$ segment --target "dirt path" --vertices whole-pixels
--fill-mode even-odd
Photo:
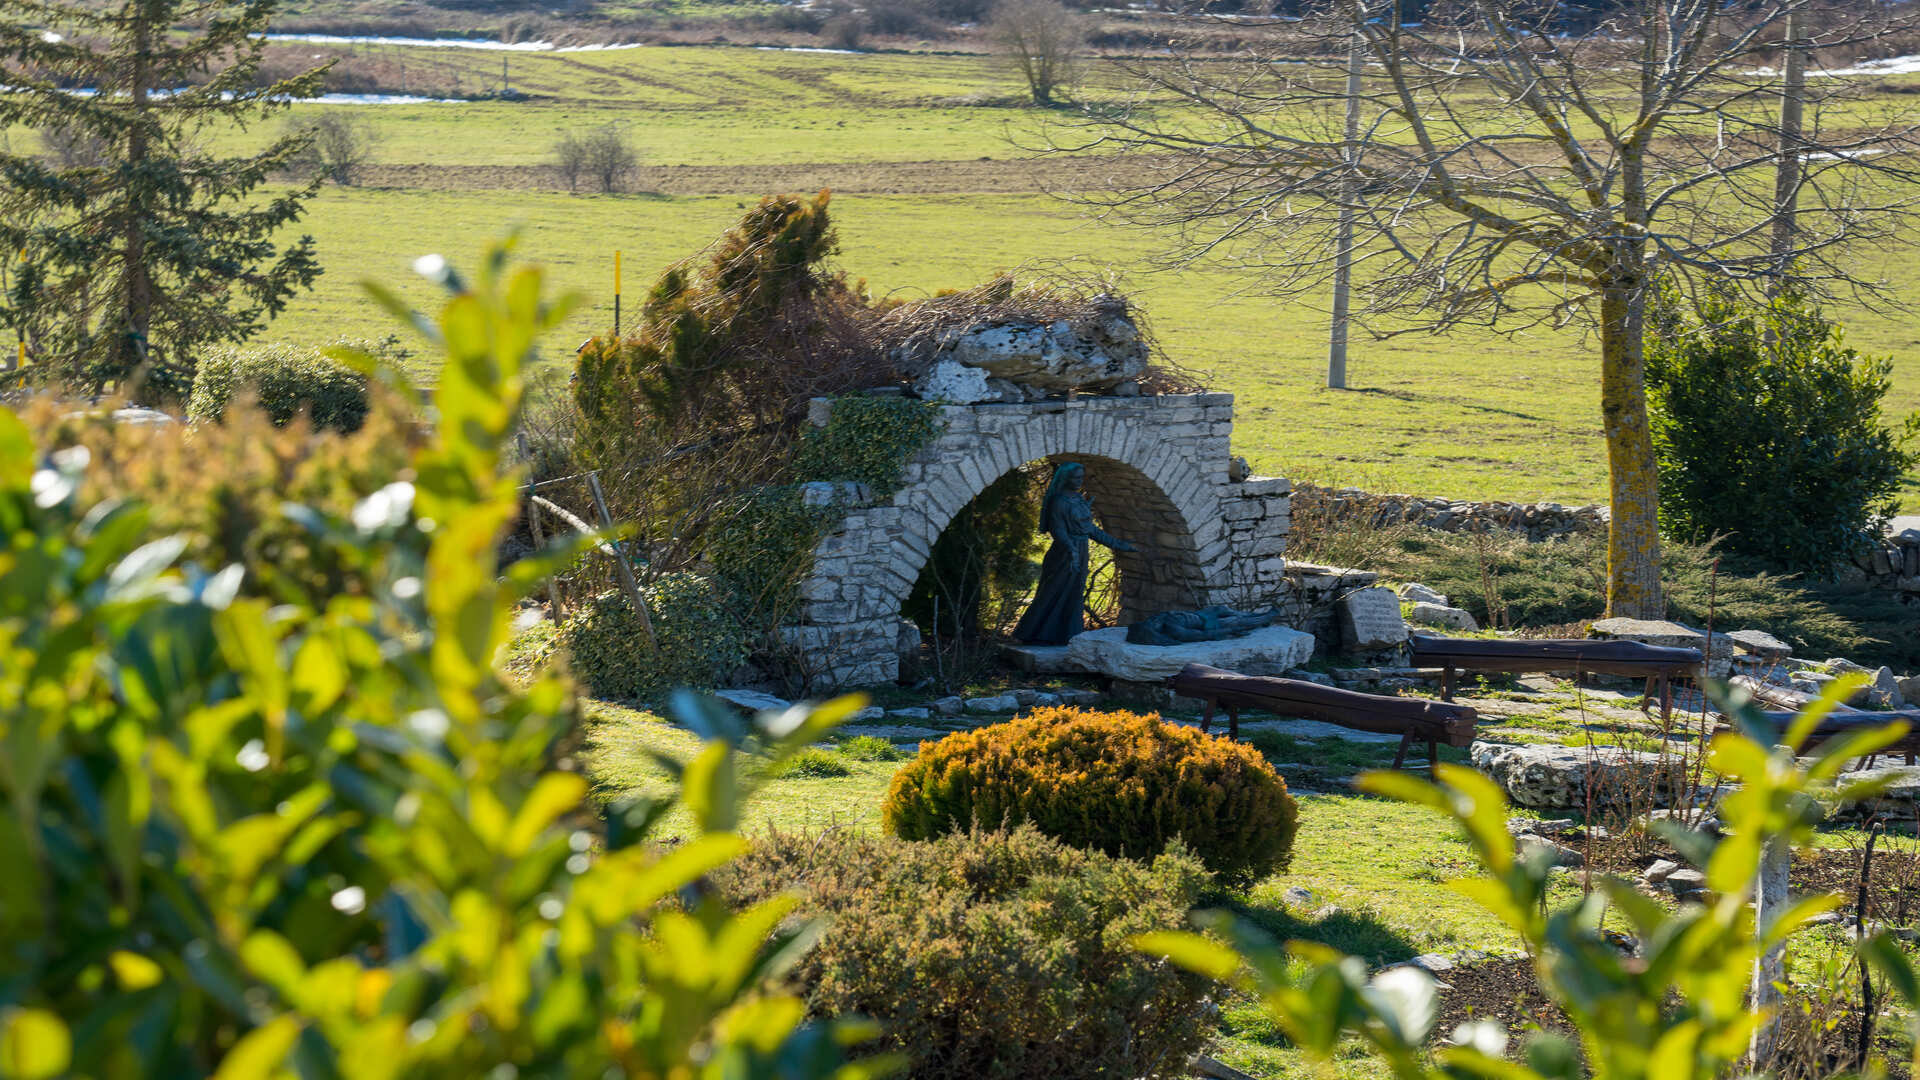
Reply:
[[[627,189],[634,192],[668,195],[719,194],[758,194],[776,190],[816,190],[828,187],[838,192],[869,194],[1003,194],[1045,192],[1136,179],[1147,170],[1144,161],[1051,158],[902,162],[821,162],[780,165],[678,166],[639,167]],[[432,165],[372,165],[363,170],[363,186],[436,190],[508,190],[567,191],[566,182],[549,166]],[[591,181],[583,181],[582,192],[592,190]]]

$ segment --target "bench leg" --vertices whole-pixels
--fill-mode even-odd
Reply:
[[[1238,723],[1238,707],[1230,704],[1225,707],[1229,722],[1229,734],[1230,738],[1237,740],[1239,736]]]
[[[1393,763],[1391,767],[1396,770],[1403,769],[1409,747],[1413,739],[1413,732],[1410,730],[1404,733]]]
[[[1217,702],[1212,698],[1206,698],[1204,704],[1204,709],[1200,727],[1203,733],[1209,733],[1213,721]]]
[[[1429,780],[1436,778],[1438,760],[1437,741],[1429,737],[1427,741]]]
[[[1449,702],[1453,701],[1454,689],[1454,669],[1449,666],[1444,666],[1442,674],[1442,700]]]
[[[1644,716],[1651,713],[1652,704],[1656,694],[1658,677],[1650,675],[1646,680],[1643,695],[1642,712]]]
[[[1672,676],[1661,676],[1661,713],[1663,724],[1670,721],[1673,702]]]

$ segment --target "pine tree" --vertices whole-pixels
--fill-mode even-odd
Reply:
[[[199,137],[223,126],[244,127],[293,101],[320,93],[325,68],[274,83],[259,81],[265,29],[278,0],[94,0],[7,0],[0,30],[0,131],[17,124],[38,132],[44,154],[0,146],[0,253],[19,260],[0,306],[0,320],[26,340],[37,373],[95,394],[108,385],[150,398],[185,397],[197,357],[209,345],[248,339],[321,273],[309,236],[281,247],[274,234],[299,219],[318,182],[254,197],[305,146],[310,136],[289,134],[254,154],[219,158],[204,150]]]

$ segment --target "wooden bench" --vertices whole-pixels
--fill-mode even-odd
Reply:
[[[1274,677],[1249,676],[1199,664],[1188,664],[1168,682],[1176,694],[1201,699],[1205,704],[1201,730],[1209,732],[1217,708],[1225,710],[1231,738],[1239,736],[1239,712],[1243,709],[1259,709],[1286,716],[1317,720],[1356,730],[1402,736],[1393,767],[1402,768],[1410,746],[1417,741],[1426,743],[1429,768],[1437,761],[1437,743],[1464,748],[1472,744],[1478,714],[1474,708],[1422,699],[1382,696],[1338,689],[1306,681]]]
[[[1903,754],[1907,765],[1913,765],[1920,760],[1920,709],[1908,709],[1883,711],[1849,710],[1832,712],[1818,723],[1803,749],[1812,749],[1827,741],[1847,735],[1859,730],[1878,728],[1897,721],[1906,721],[1910,726],[1908,733],[1898,741],[1865,758],[1855,767],[1870,768],[1876,756]],[[1764,711],[1760,714],[1780,735],[1784,734],[1797,715],[1793,712]],[[1732,724],[1719,724],[1717,730],[1731,730]]]
[[[1414,666],[1442,668],[1442,700],[1452,701],[1455,671],[1486,671],[1508,673],[1572,672],[1578,674],[1608,674],[1645,677],[1647,682],[1643,713],[1658,691],[1662,719],[1670,718],[1672,705],[1672,679],[1696,677],[1705,660],[1699,649],[1655,646],[1632,641],[1581,639],[1471,639],[1413,635],[1410,639]]]

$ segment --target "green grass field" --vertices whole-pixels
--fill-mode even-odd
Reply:
[[[327,276],[268,330],[270,339],[305,341],[384,332],[386,318],[363,300],[354,282],[368,276],[412,290],[408,264],[424,252],[469,259],[511,225],[524,228],[522,251],[588,301],[560,338],[564,347],[610,326],[613,251],[623,252],[629,301],[668,263],[701,250],[762,193],[833,187],[845,270],[882,296],[968,286],[1004,269],[1069,270],[1115,277],[1146,311],[1169,358],[1239,396],[1236,448],[1263,472],[1421,494],[1591,502],[1605,496],[1595,341],[1576,327],[1507,339],[1476,331],[1355,343],[1347,392],[1324,389],[1325,313],[1315,298],[1280,302],[1249,291],[1254,283],[1220,270],[1149,271],[1167,237],[1099,224],[1048,191],[1099,181],[1080,161],[1026,161],[1051,115],[1004,104],[1018,98],[1019,82],[993,58],[957,55],[841,54],[728,47],[648,47],[580,53],[510,54],[387,46],[276,45],[276,65],[341,57],[343,68],[419,93],[485,92],[507,77],[532,100],[351,107],[380,133],[368,186],[326,189],[301,227],[316,238]],[[624,125],[643,156],[639,194],[565,195],[544,165],[558,135],[611,121]],[[1891,411],[1920,410],[1920,335],[1909,317],[1838,309],[1856,346],[1896,358]],[[1861,252],[1862,270],[1889,280],[1901,296],[1920,298],[1920,264],[1906,251]],[[1112,96],[1117,82],[1111,71],[1093,77],[1087,97]],[[215,148],[236,149],[272,126],[214,139]],[[1920,475],[1904,491],[1907,509],[1920,509]]]

